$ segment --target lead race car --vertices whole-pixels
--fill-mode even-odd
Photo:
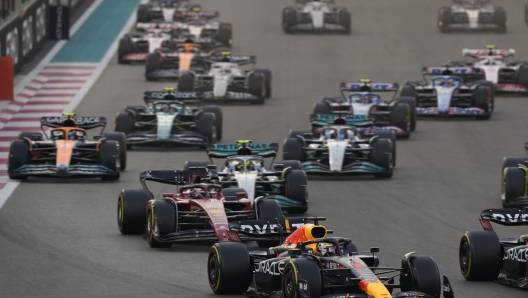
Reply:
[[[497,7],[485,4],[490,0],[454,0],[455,4],[451,6],[443,6],[439,9],[438,16],[438,28],[443,33],[454,31],[493,31],[501,33],[505,33],[507,29],[506,12],[502,7]]]
[[[314,32],[327,31],[340,32],[348,35],[351,31],[351,14],[345,7],[333,7],[335,0],[295,0],[296,7],[287,7],[283,10],[282,19],[282,24],[283,28],[286,33],[293,33],[299,31],[316,31]]]
[[[316,298],[343,298],[347,297],[364,298],[387,298],[391,297],[426,298],[440,298],[443,293],[443,298],[454,298],[454,293],[447,277],[443,275],[443,286],[436,262],[429,256],[417,255],[413,252],[405,254],[399,267],[380,267],[377,253],[380,248],[372,247],[369,252],[360,252],[350,239],[339,237],[327,237],[328,231],[315,220],[315,224],[303,225],[286,238],[280,246],[272,247],[265,251],[248,251],[246,246],[241,243],[218,243],[212,246],[207,261],[207,269],[209,285],[215,294],[225,295],[245,294],[250,297],[289,298],[307,297]],[[400,293],[392,295],[393,289],[401,289]],[[393,283],[398,275],[400,284]]]
[[[140,174],[142,189],[132,190],[122,190],[119,195],[118,204],[118,226],[121,234],[140,234],[146,232],[147,240],[151,247],[170,247],[173,243],[184,242],[202,242],[257,241],[258,245],[267,247],[280,244],[281,237],[291,234],[294,230],[308,222],[314,218],[284,218],[278,204],[274,199],[264,196],[256,198],[253,205],[247,198],[246,192],[239,188],[224,189],[218,183],[218,177],[215,171],[203,168],[194,167],[190,170],[178,171],[145,171]],[[155,197],[147,186],[147,182],[153,182],[177,186],[176,193],[163,193],[161,197]]]
[[[72,113],[64,113],[63,116],[56,116],[42,117],[40,121],[43,133],[39,132],[21,132],[19,138],[11,143],[8,162],[8,174],[11,179],[25,180],[28,176],[47,177],[60,177],[64,178],[75,177],[99,177],[103,180],[118,180],[122,169],[126,169],[126,143],[125,136],[121,133],[111,132],[103,133],[106,123],[106,117],[80,117]],[[102,128],[100,134],[92,139],[87,139],[87,129]],[[49,137],[44,128],[51,128]]]
[[[193,145],[203,147],[208,143],[214,143],[222,138],[223,130],[223,118],[222,109],[218,106],[202,106],[203,95],[198,92],[174,92],[174,88],[165,88],[164,91],[144,91],[144,98],[146,106],[126,105],[124,112],[117,113],[115,123],[115,130],[126,134],[127,143],[129,147],[137,145]]]

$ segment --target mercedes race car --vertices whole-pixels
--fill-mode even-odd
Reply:
[[[282,24],[283,28],[286,33],[293,33],[299,31],[313,31],[317,32],[324,31],[328,31],[339,32],[347,34],[351,33],[351,14],[345,7],[333,7],[335,0],[295,0],[296,6],[294,7],[287,7],[283,10],[282,19]]]
[[[302,171],[299,161],[282,161],[273,165],[272,169],[266,169],[264,158],[272,158],[271,165],[275,159],[278,149],[278,143],[254,143],[248,140],[240,140],[236,143],[221,143],[208,146],[207,153],[210,161],[190,161],[186,162],[185,168],[200,167],[211,167],[214,159],[225,159],[225,166],[218,174],[219,179],[218,183],[227,189],[237,187],[245,190],[248,198],[252,204],[256,197],[265,196],[274,198],[282,208],[290,213],[305,213],[308,209],[308,195],[306,174]]]
[[[270,97],[272,92],[271,71],[267,69],[255,69],[253,68],[256,63],[256,56],[237,55],[233,55],[229,52],[224,52],[222,56],[209,56],[210,66],[208,71],[202,74],[192,71],[181,73],[178,83],[178,91],[183,92],[196,91],[203,92],[205,100],[218,101],[244,101],[256,104],[263,104],[266,98]],[[242,69],[243,65],[249,65],[251,69]]]
[[[373,123],[372,130],[387,130],[394,131],[398,137],[407,138],[416,127],[416,116],[414,102],[414,98],[394,98],[399,89],[398,83],[373,83],[369,80],[361,80],[361,82],[355,82],[351,83],[345,82],[341,83],[341,97],[324,97],[321,103],[316,103],[313,110],[313,114],[329,114],[336,113],[340,114],[367,115]],[[390,100],[384,101],[376,92],[393,92],[394,96]]]
[[[492,226],[491,222],[506,226],[528,226],[528,214],[525,210],[513,209],[486,209],[481,212],[480,223],[485,231],[469,231],[464,233],[460,241],[459,252],[459,261],[461,273],[467,281],[493,281],[510,286],[528,289],[527,267],[528,255],[528,235],[522,235],[518,238],[506,238],[500,239]]]
[[[460,74],[463,78],[465,82],[479,82],[484,80],[493,83],[492,87],[494,88],[495,92],[507,92],[524,93],[528,92],[528,62],[512,61],[516,50],[512,49],[497,49],[492,45],[488,45],[486,49],[463,49],[463,54],[465,58],[470,58],[472,61],[450,61],[451,65],[455,67],[466,67],[466,70]]]
[[[479,119],[490,119],[494,108],[494,95],[491,82],[481,81],[465,84],[463,78],[457,74],[463,73],[469,69],[466,67],[455,67],[443,66],[441,67],[424,67],[423,70],[424,81],[408,81],[402,89],[400,93],[401,97],[411,97],[415,99],[416,113],[419,116],[470,116]],[[433,76],[429,83],[426,76]]]
[[[463,30],[468,31],[493,31],[501,33],[505,33],[507,28],[506,13],[502,7],[497,7],[486,4],[490,0],[454,0],[455,4],[451,6],[444,6],[439,9],[438,16],[438,26],[440,31],[444,33]]]
[[[173,243],[182,242],[203,242],[256,241],[259,246],[271,246],[278,245],[282,236],[291,234],[295,229],[309,222],[310,218],[284,218],[279,205],[274,199],[266,197],[256,198],[253,206],[242,188],[223,189],[218,183],[218,178],[213,171],[202,168],[194,168],[190,170],[178,171],[145,171],[140,174],[140,181],[143,189],[131,190],[122,190],[119,195],[118,204],[118,226],[121,234],[141,234],[146,232],[147,240],[151,247],[170,247]],[[171,185],[175,185],[177,189],[175,193],[163,193],[161,197],[155,197],[147,186],[146,182],[154,182]]]
[[[201,106],[203,97],[201,93],[195,92],[174,92],[174,88],[165,88],[164,91],[144,91],[145,106],[130,105],[126,106],[124,111],[117,114],[115,122],[115,130],[126,134],[127,144],[130,147],[134,145],[193,145],[203,147],[208,143],[214,143],[222,138],[222,127],[223,119],[221,107],[215,106]]]
[[[516,207],[520,208],[528,205],[528,174],[528,157],[505,157],[502,166],[502,171],[501,200],[504,208],[509,208]],[[525,150],[528,154],[528,143],[524,143]]]
[[[201,5],[197,4],[189,4],[187,0],[152,0],[147,4],[140,4],[136,12],[136,23],[144,23],[159,22],[172,23],[176,21],[181,20],[177,14],[177,12],[195,11],[201,11]]]
[[[214,244],[210,250],[207,262],[208,283],[215,294],[224,295],[245,294],[250,297],[291,298],[303,297],[322,298],[388,298],[392,297],[429,298],[455,298],[448,277],[443,276],[443,285],[436,262],[431,256],[417,255],[413,251],[404,255],[399,267],[380,267],[378,256],[379,248],[373,247],[367,252],[359,252],[355,244],[349,238],[335,237],[326,237],[329,231],[316,223],[303,225],[286,238],[282,245],[270,248],[265,251],[249,251],[243,243],[225,242]],[[392,294],[393,289],[400,289],[400,293]],[[395,284],[395,277],[399,277],[399,283]]]
[[[11,179],[25,180],[29,176],[66,178],[71,177],[99,177],[103,180],[118,180],[122,169],[126,169],[126,142],[124,134],[115,132],[103,133],[106,123],[106,117],[79,117],[72,113],[66,113],[61,116],[42,117],[40,121],[43,132],[21,132],[19,138],[11,143],[8,162],[8,174]],[[87,129],[102,128],[100,134],[92,139],[87,139]],[[49,137],[44,128],[51,128]]]

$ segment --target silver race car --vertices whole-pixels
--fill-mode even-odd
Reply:
[[[455,4],[451,6],[444,6],[439,9],[438,16],[438,26],[440,31],[444,33],[461,30],[470,31],[493,31],[501,33],[506,32],[507,25],[506,18],[506,12],[502,7],[498,7],[486,4],[490,0],[454,0]]]
[[[295,0],[296,6],[283,8],[282,23],[283,28],[286,33],[293,33],[297,31],[328,31],[339,32],[347,34],[351,33],[351,14],[345,7],[334,7],[334,0]]]

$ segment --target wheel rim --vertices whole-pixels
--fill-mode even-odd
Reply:
[[[123,197],[121,196],[118,202],[118,224],[120,228],[121,229],[123,225],[124,217],[124,208]]]
[[[296,296],[295,293],[296,289],[295,282],[292,275],[293,275],[291,269],[288,268],[286,273],[284,274],[283,283],[283,297],[286,298],[292,298]]]
[[[208,269],[209,273],[209,279],[210,285],[212,288],[216,288],[217,286],[219,274],[219,268],[217,260],[217,257],[215,253],[211,253],[209,257]]]
[[[460,262],[461,272],[462,270],[463,275],[467,275],[469,267],[469,247],[467,242],[465,241],[464,241],[461,247],[459,256]]]

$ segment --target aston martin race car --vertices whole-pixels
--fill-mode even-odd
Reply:
[[[463,78],[458,74],[463,74],[471,68],[465,67],[458,67],[442,66],[440,67],[424,67],[423,70],[424,81],[408,81],[400,92],[400,96],[405,97],[411,97],[415,99],[416,113],[419,116],[467,116],[474,117],[478,119],[490,119],[494,108],[494,95],[491,82],[481,81],[465,84]],[[432,76],[430,83],[425,76]]]
[[[450,64],[455,67],[466,67],[466,71],[461,75],[465,82],[479,82],[484,80],[491,82],[495,92],[507,92],[524,93],[528,92],[528,62],[516,61],[512,61],[516,50],[512,49],[496,49],[494,45],[489,45],[484,49],[463,49],[464,58],[469,58],[471,61],[466,60],[462,61],[450,61]]]
[[[11,179],[25,180],[28,176],[49,177],[99,177],[103,180],[118,180],[122,169],[126,169],[126,142],[124,134],[115,132],[103,133],[106,123],[106,117],[79,117],[72,113],[66,113],[61,116],[42,117],[40,121],[43,132],[21,132],[19,138],[11,143],[8,162],[8,174]],[[92,139],[87,138],[87,129],[102,128],[100,134]],[[48,136],[44,128],[51,128]]]
[[[229,52],[225,52],[222,56],[211,56],[208,58],[210,63],[210,70],[203,74],[192,71],[181,73],[178,83],[178,91],[183,92],[196,91],[203,92],[205,100],[218,101],[244,101],[256,104],[263,104],[266,98],[270,98],[272,90],[271,84],[271,71],[267,69],[255,69],[253,68],[256,63],[256,56],[237,55],[233,55]],[[243,65],[249,65],[251,69],[242,69]]]
[[[283,28],[286,33],[293,33],[299,31],[326,31],[341,32],[347,34],[351,33],[351,14],[345,7],[333,7],[335,0],[295,0],[296,7],[287,7],[283,10],[282,19],[282,24]]]
[[[201,106],[203,97],[201,93],[195,92],[174,92],[174,88],[165,88],[164,91],[144,91],[145,106],[130,105],[126,106],[124,111],[117,114],[115,122],[115,130],[126,134],[127,143],[129,147],[137,145],[193,145],[203,147],[208,143],[214,143],[222,138],[222,126],[223,120],[221,107],[215,106]]]
[[[501,199],[503,207],[506,208],[516,207],[520,208],[528,205],[528,181],[527,177],[528,169],[528,157],[505,157],[502,166],[502,184]],[[524,147],[526,152],[528,153],[528,143],[525,143]]]
[[[239,187],[245,190],[248,198],[252,204],[256,197],[265,196],[272,197],[278,202],[282,209],[292,213],[305,213],[308,209],[308,198],[306,174],[302,171],[299,161],[285,160],[274,164],[272,169],[266,169],[264,158],[272,158],[271,165],[275,159],[278,149],[278,143],[254,143],[248,140],[240,140],[235,143],[224,143],[208,145],[207,152],[210,161],[188,161],[185,165],[186,169],[194,167],[211,167],[214,159],[225,159],[225,166],[218,174],[219,179],[218,183],[225,188]]]
[[[272,247],[265,251],[249,251],[243,243],[225,242],[214,244],[210,250],[207,262],[207,272],[209,285],[215,294],[228,295],[245,294],[250,297],[285,297],[289,298],[302,297],[337,298],[353,297],[358,298],[388,298],[392,297],[425,298],[441,298],[454,298],[453,290],[447,277],[443,275],[443,285],[436,262],[430,256],[418,255],[413,252],[404,255],[399,267],[379,267],[378,248],[373,246],[368,252],[359,252],[355,244],[349,238],[335,237],[327,237],[328,232],[325,227],[315,223],[302,226],[292,233],[280,246]],[[392,295],[393,289],[400,289],[400,293]],[[399,284],[395,284],[395,278],[399,275]]]
[[[313,114],[329,114],[333,113],[359,115],[368,115],[370,120],[373,122],[372,130],[387,130],[394,131],[398,137],[407,138],[416,127],[416,116],[414,102],[413,98],[394,98],[399,89],[398,83],[373,83],[369,80],[362,80],[356,83],[343,82],[340,86],[341,90],[341,97],[324,97],[321,103],[316,103],[313,110]],[[389,100],[382,100],[378,92],[393,92],[394,96]]]
[[[141,234],[146,232],[148,244],[152,247],[170,247],[173,243],[182,242],[203,242],[256,241],[259,246],[271,246],[280,244],[280,240],[283,235],[288,235],[297,228],[309,222],[310,218],[284,218],[277,202],[273,199],[265,196],[256,198],[253,206],[247,198],[246,192],[239,188],[223,189],[221,185],[217,185],[218,178],[213,171],[202,168],[194,168],[190,170],[178,171],[145,171],[140,174],[140,181],[143,189],[131,190],[122,190],[119,195],[118,204],[118,226],[121,234]],[[154,197],[147,186],[146,182],[154,182],[177,186],[176,193],[165,193],[160,197]]]
[[[439,9],[438,18],[438,26],[440,31],[444,33],[461,30],[470,31],[493,31],[501,33],[505,33],[507,28],[506,13],[502,7],[498,7],[486,4],[490,0],[454,0],[455,4],[451,6],[444,6]]]
[[[527,269],[528,253],[528,235],[522,235],[518,238],[504,238],[500,239],[492,226],[491,222],[506,226],[528,226],[528,214],[525,210],[513,209],[486,209],[481,212],[480,223],[485,231],[469,231],[463,234],[460,242],[459,251],[459,261],[461,272],[465,279],[469,281],[493,281],[510,286],[524,288],[528,288]]]
[[[136,12],[136,23],[143,23],[160,22],[171,23],[182,19],[176,15],[177,12],[196,11],[201,11],[201,5],[197,4],[189,4],[189,0],[153,0],[146,4],[140,4]]]

